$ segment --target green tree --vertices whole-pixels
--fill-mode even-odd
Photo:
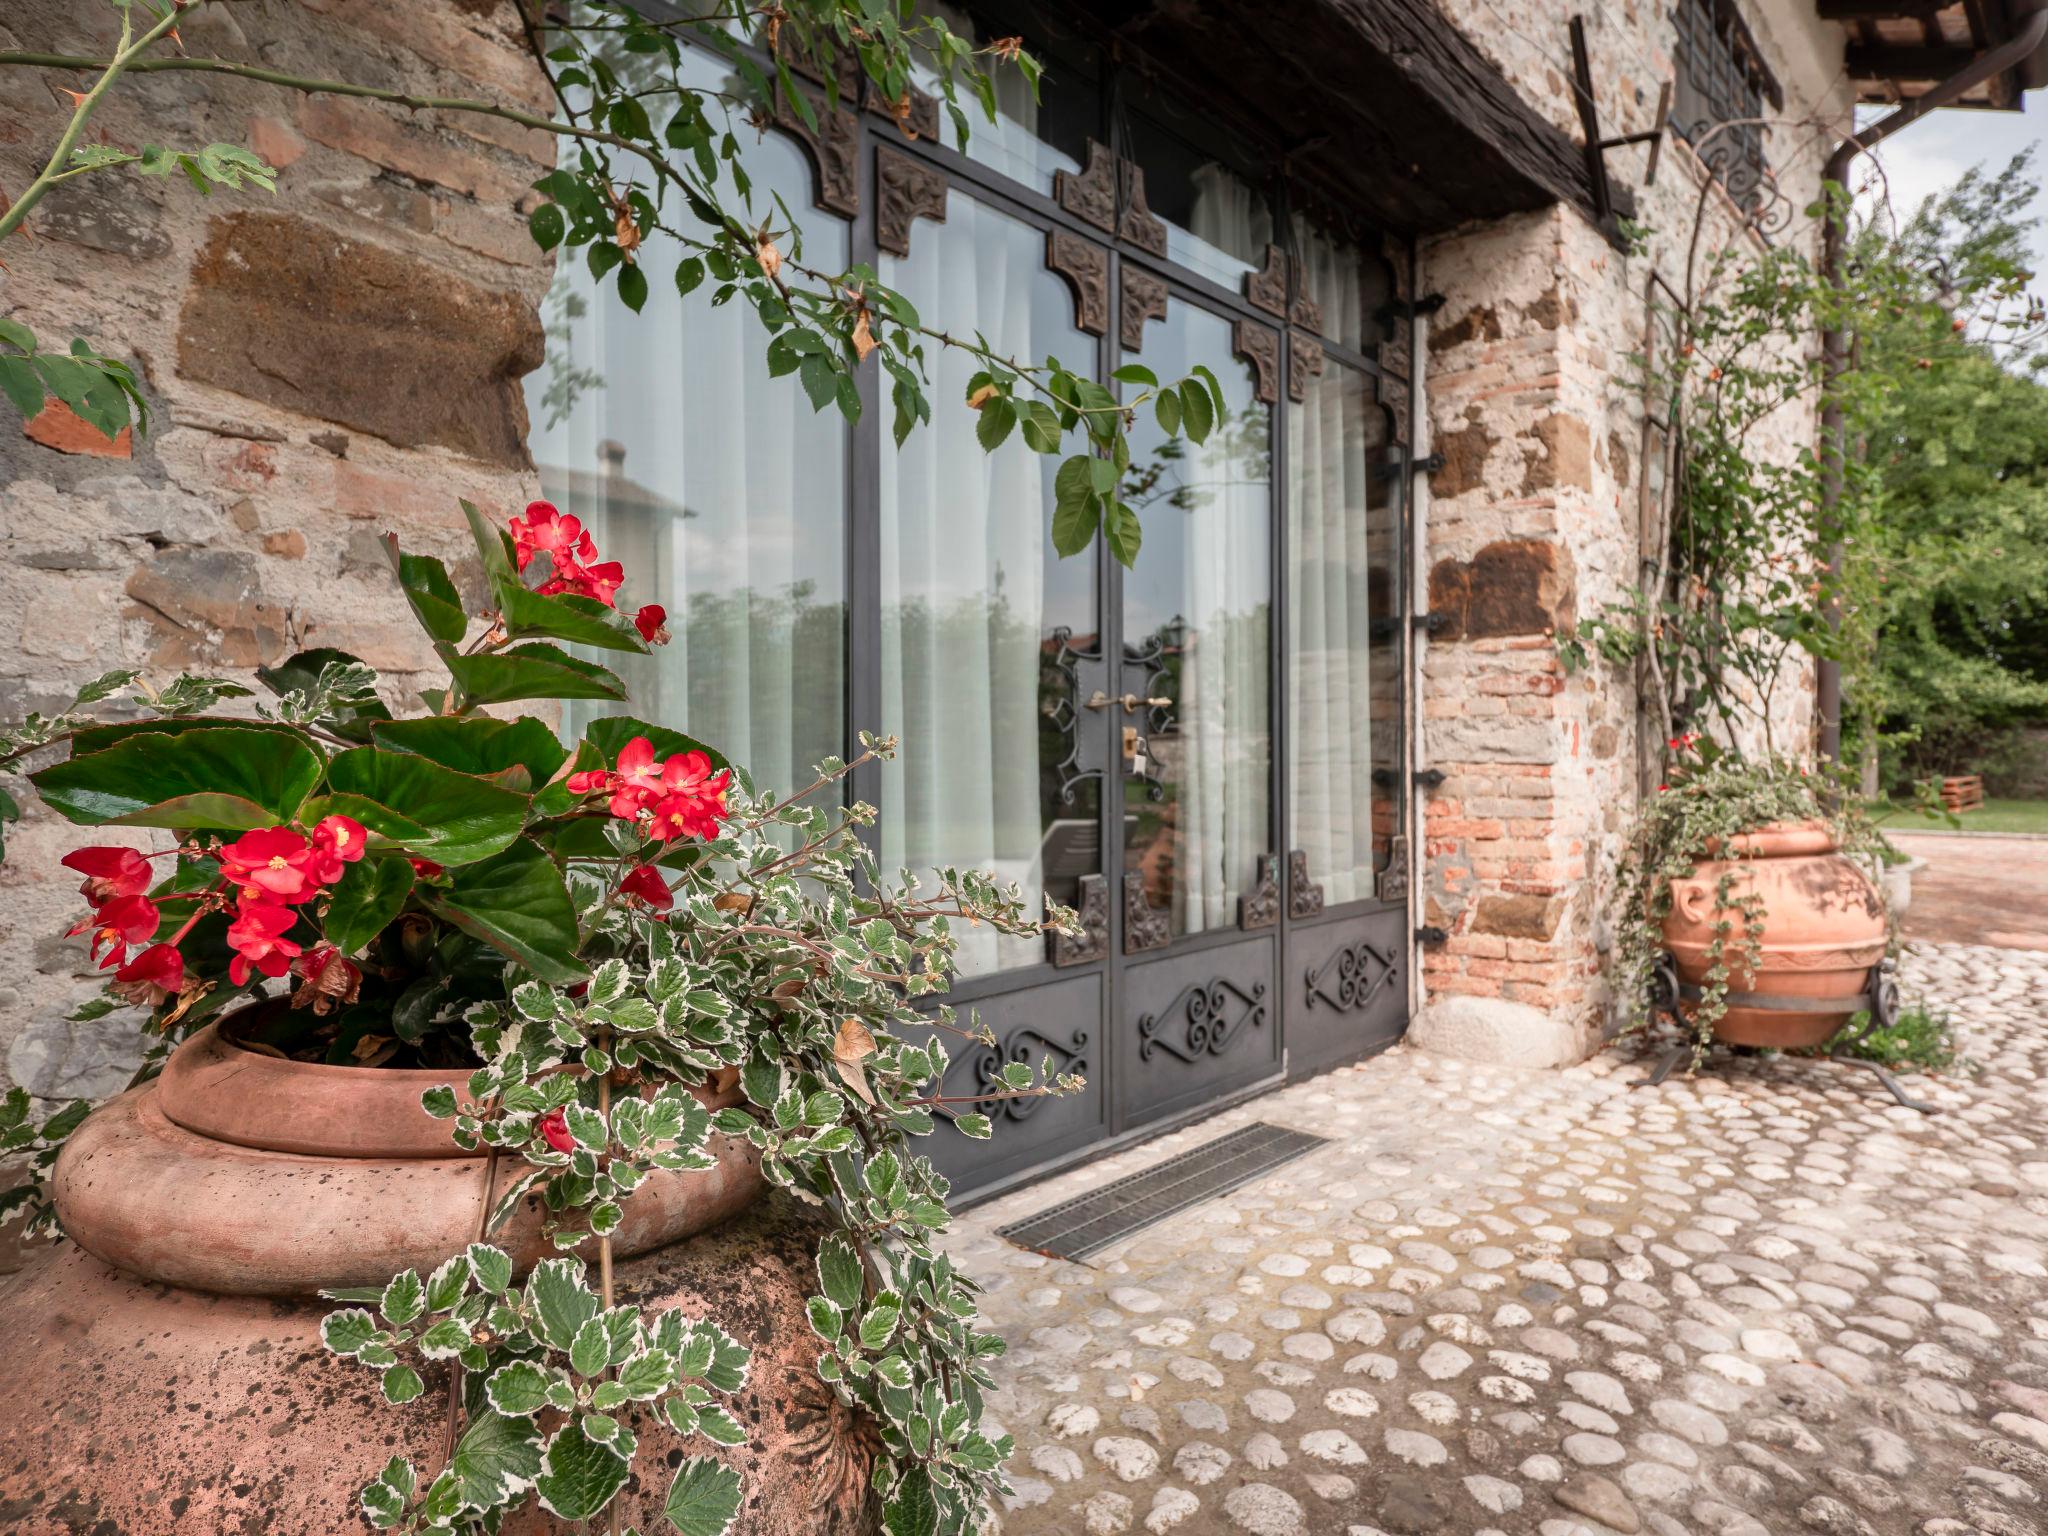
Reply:
[[[1852,592],[1848,703],[1854,749],[1887,780],[1991,766],[2016,725],[2048,718],[2048,386],[2041,381],[2048,357],[2038,350],[2040,307],[2026,298],[2026,237],[2039,184],[2024,153],[1995,175],[1974,170],[1892,232],[1872,224],[1857,239],[1856,260],[1914,274],[1923,297],[1865,314],[1856,341],[1857,366],[1885,381],[1862,444],[1869,491],[1849,542],[1845,578]]]

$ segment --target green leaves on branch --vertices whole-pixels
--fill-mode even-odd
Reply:
[[[72,340],[68,353],[42,352],[32,331],[18,322],[0,317],[0,389],[26,421],[38,415],[52,396],[105,436],[114,439],[132,418],[139,432],[148,432],[148,409],[131,368],[126,363],[97,354],[81,339]]]
[[[295,731],[226,725],[172,732],[147,729],[29,776],[46,802],[75,823],[246,831],[292,821],[321,778],[324,764],[319,754]]]

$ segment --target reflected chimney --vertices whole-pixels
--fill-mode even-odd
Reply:
[[[627,450],[624,444],[615,439],[606,438],[597,445],[597,454],[603,466],[603,472],[607,478],[623,478]]]

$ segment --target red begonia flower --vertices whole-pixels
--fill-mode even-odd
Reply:
[[[365,854],[367,833],[362,824],[344,815],[334,814],[322,819],[312,831],[311,843],[314,854],[313,873],[320,884],[332,884],[341,878],[345,865],[359,861]]]
[[[612,815],[629,820],[635,819],[663,793],[662,775],[663,764],[655,758],[652,742],[644,736],[635,736],[620,751],[610,807]]]
[[[305,837],[286,826],[247,832],[239,839],[219,851],[221,872],[230,882],[243,889],[245,900],[297,905],[318,895],[317,856]],[[261,894],[252,897],[248,894],[251,889]]]
[[[573,1151],[577,1143],[567,1127],[565,1109],[557,1108],[541,1118],[536,1126],[543,1138],[554,1151],[567,1154]]]
[[[74,851],[59,861],[62,865],[86,876],[79,891],[96,907],[116,898],[145,894],[152,882],[152,871],[148,860],[130,847],[95,846]]]
[[[640,608],[634,618],[635,625],[642,639],[650,644],[660,645],[667,643],[670,637],[666,627],[666,609],[658,604],[648,604]]]
[[[437,879],[446,872],[443,866],[429,859],[409,856],[408,861],[414,871],[416,879],[427,880]]]
[[[275,977],[284,974],[303,949],[297,942],[282,937],[296,922],[296,914],[283,906],[251,905],[243,908],[226,932],[227,942],[237,952],[229,967],[230,981],[237,986],[246,984],[252,967],[266,976]]]
[[[566,786],[571,794],[580,796],[615,793],[624,783],[616,773],[601,769],[580,771],[569,775],[566,781]]]
[[[155,904],[139,894],[115,897],[103,904],[92,918],[83,921],[69,931],[74,935],[92,930],[91,954],[104,970],[124,962],[128,948],[154,938],[160,923],[160,913]],[[108,952],[100,959],[103,946]]]
[[[639,899],[657,912],[665,912],[673,906],[673,896],[670,888],[658,869],[651,865],[640,865],[627,874],[621,883],[620,889],[627,895]]]
[[[132,1003],[153,1007],[168,997],[178,995],[182,990],[184,974],[183,956],[170,943],[157,943],[142,950],[116,971],[112,989]]]
[[[525,571],[537,553],[550,556],[551,572],[535,589],[540,595],[574,594],[611,606],[614,594],[623,581],[623,567],[617,562],[598,563],[598,552],[589,534],[575,516],[561,513],[549,503],[539,501],[529,504],[524,517],[512,519],[509,524],[518,570]]]

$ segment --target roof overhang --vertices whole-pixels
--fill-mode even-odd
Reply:
[[[2016,34],[2032,14],[2048,7],[2048,0],[1816,0],[1820,18],[1841,23],[1847,32],[1846,69],[1863,103],[1894,105],[1914,100]],[[2025,92],[2048,83],[2048,43],[2020,61],[1968,91],[1949,105],[1994,110],[2023,110]]]

